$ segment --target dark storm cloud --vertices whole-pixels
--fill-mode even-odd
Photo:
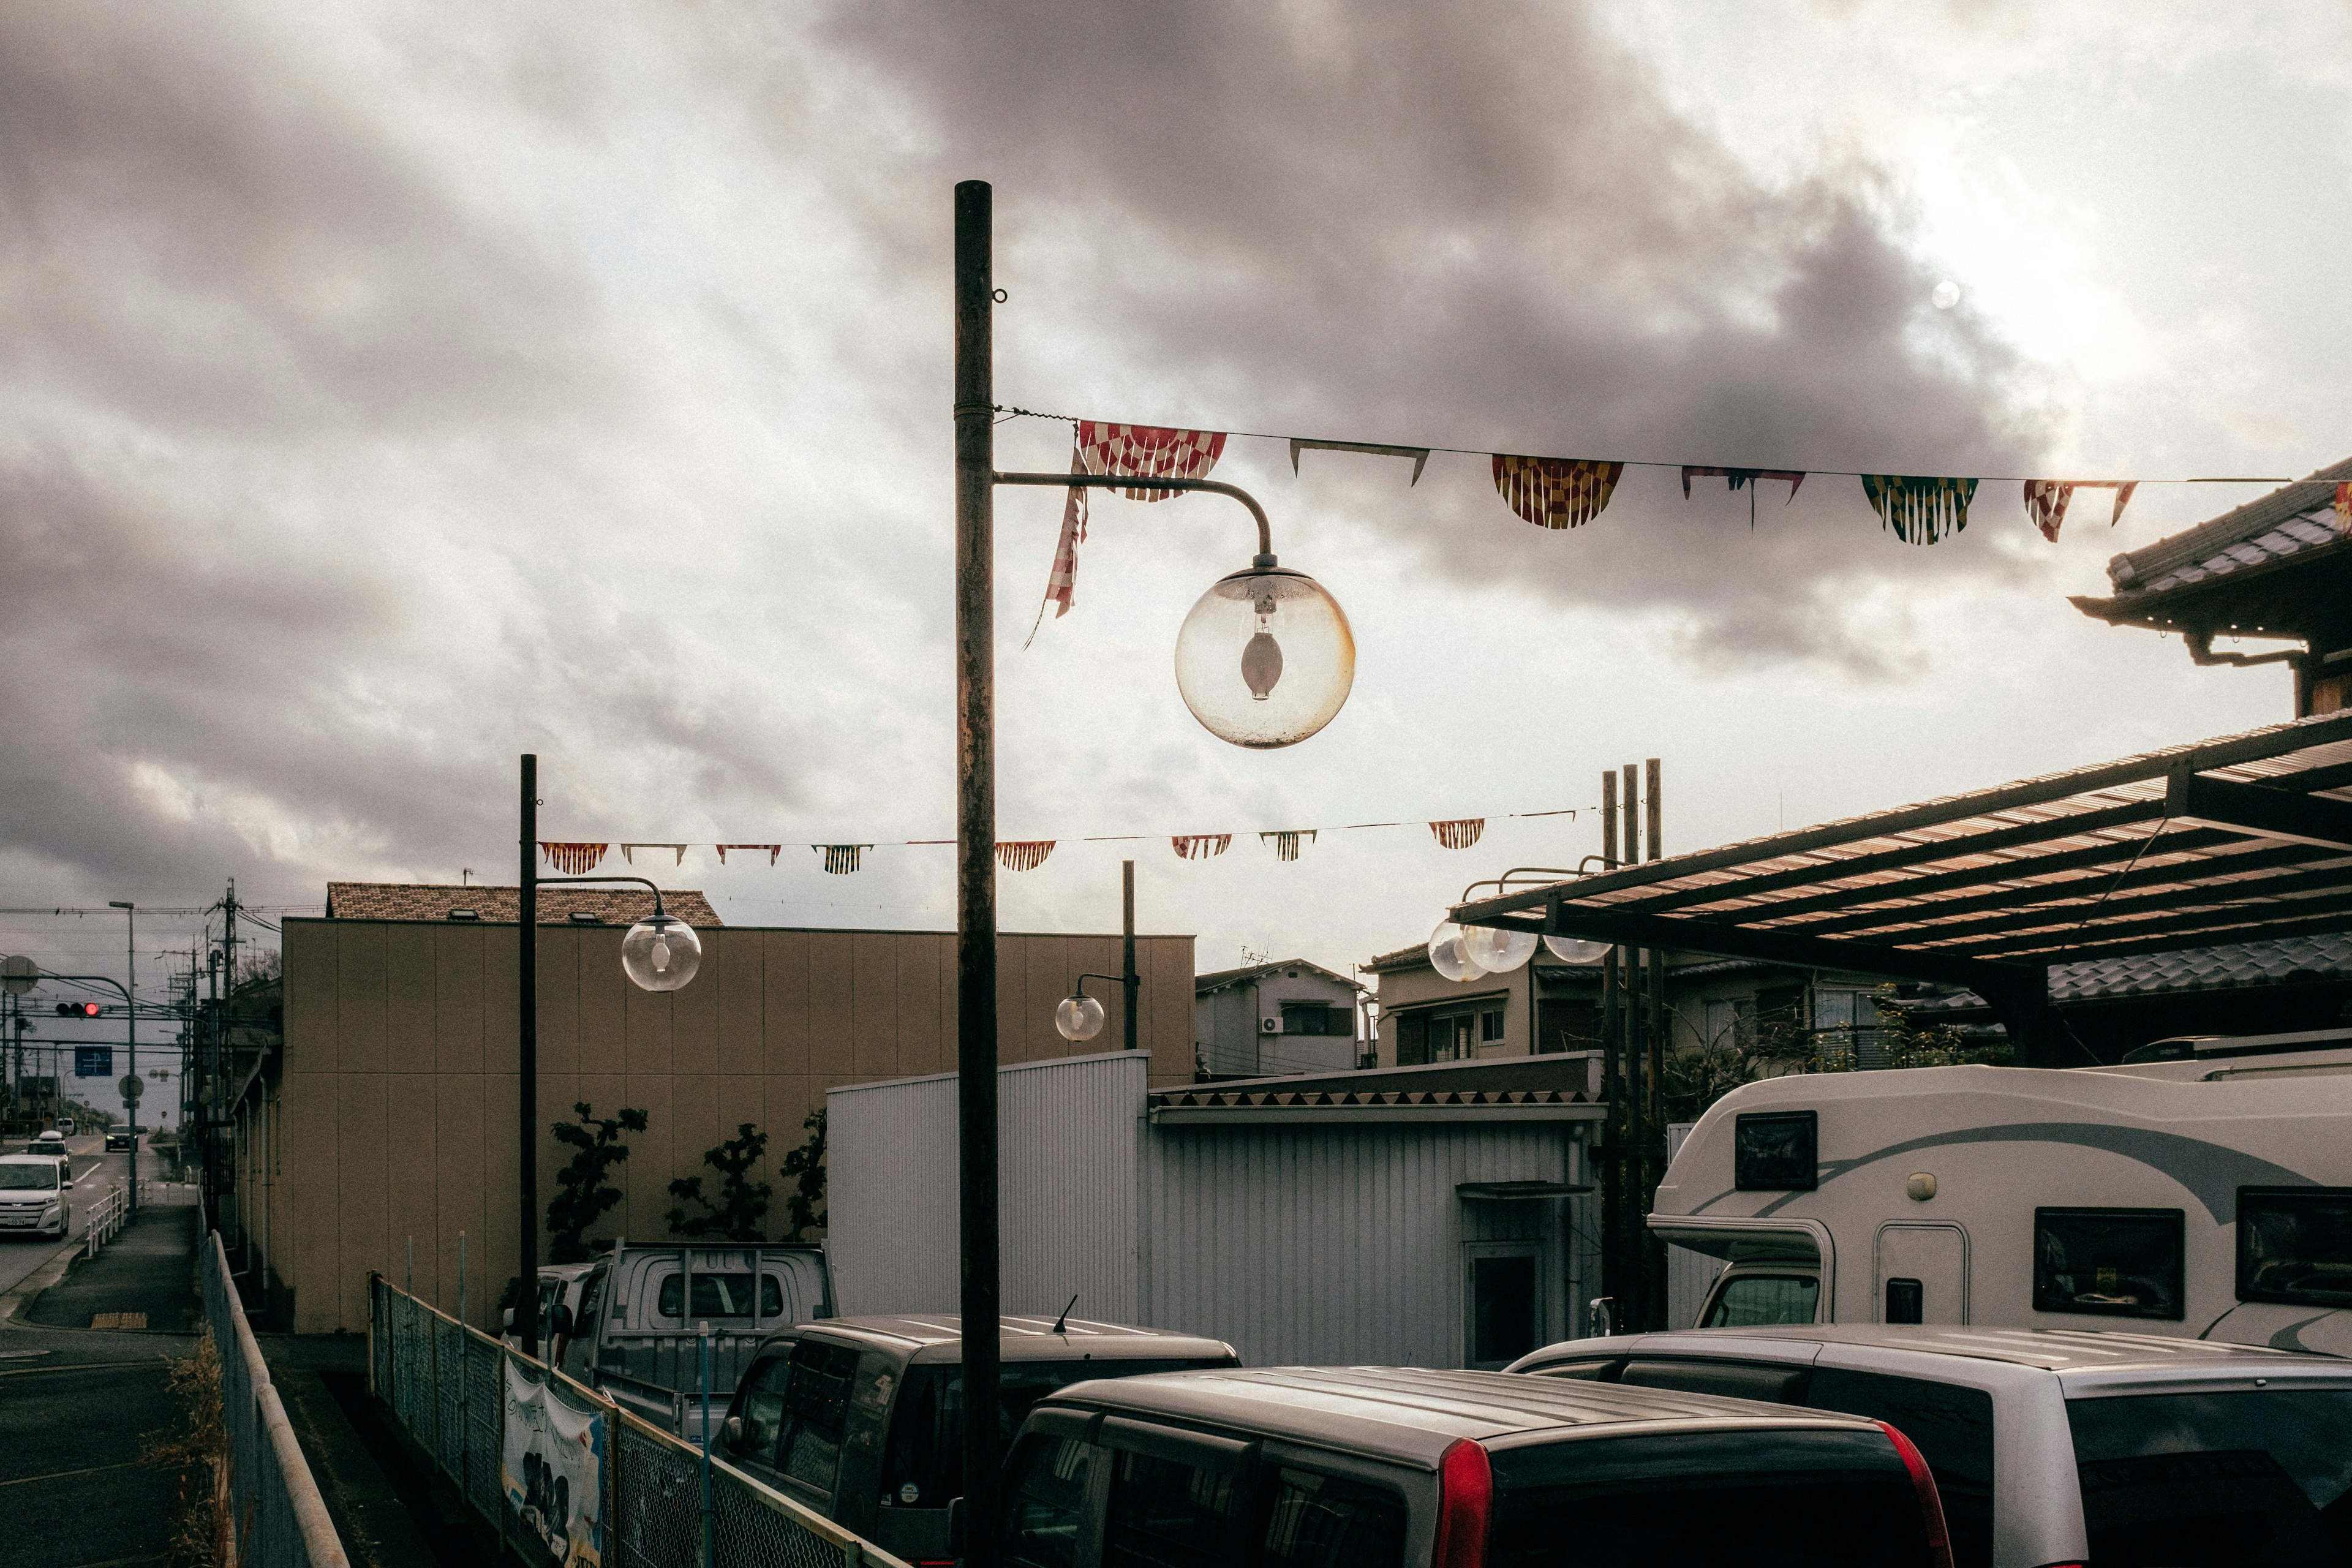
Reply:
[[[1670,108],[1651,72],[1570,5],[1230,5],[1154,6],[1024,4],[950,6],[859,0],[831,12],[831,37],[903,85],[906,109],[930,129],[940,177],[988,177],[997,184],[1000,279],[1019,289],[1024,262],[1048,269],[1057,291],[1029,290],[1001,328],[1000,395],[1041,403],[1053,389],[1018,382],[1022,324],[1042,314],[1097,334],[1106,368],[1087,389],[1106,404],[1061,411],[1140,418],[1223,416],[1240,427],[1561,455],[1952,474],[2021,471],[2035,448],[2015,416],[2020,367],[1965,319],[1928,310],[1929,277],[1906,253],[1878,174],[1861,162],[1781,187],[1764,183]],[[1910,664],[1913,654],[1852,623],[1846,605],[1887,584],[1911,591],[2021,572],[1973,535],[1931,552],[1904,551],[1882,534],[1853,479],[1815,479],[1792,508],[1768,500],[1755,534],[1720,490],[1685,504],[1673,475],[1633,469],[1601,522],[1570,539],[1545,538],[1508,519],[1481,477],[1457,468],[1442,500],[1420,502],[1400,531],[1450,578],[1509,583],[1569,600],[1668,613],[1693,656],[1727,662],[1809,658],[1870,674]],[[1181,408],[1109,402],[1144,389]]]

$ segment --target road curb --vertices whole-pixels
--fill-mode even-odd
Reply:
[[[81,1245],[68,1237],[68,1245],[61,1245],[56,1256],[0,1297],[0,1327],[14,1322],[18,1310],[62,1279],[69,1270]],[[28,1325],[47,1329],[48,1325]]]

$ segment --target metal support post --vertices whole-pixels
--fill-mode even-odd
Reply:
[[[1139,980],[1137,965],[1135,902],[1135,862],[1130,859],[1122,862],[1123,941],[1122,981],[1124,998],[1124,1029],[1122,1047],[1130,1050],[1138,1048],[1138,1008]]]
[[[958,183],[954,195],[954,369],[958,887],[957,961],[961,1353],[964,1389],[962,1445],[966,1527],[965,1561],[972,1568],[996,1568],[999,1514],[997,1479],[1002,1459],[999,1237],[992,647],[992,190],[985,181]]]
[[[536,1147],[536,833],[537,780],[535,753],[520,757],[518,992],[519,1296],[514,1313],[521,1354],[535,1358],[539,1354],[536,1301],[536,1257],[538,1249],[538,1189]]]

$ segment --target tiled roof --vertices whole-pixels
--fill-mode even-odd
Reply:
[[[514,887],[330,882],[326,910],[329,919],[448,921],[453,911],[471,910],[483,923],[514,923],[520,919],[520,889]],[[652,914],[654,895],[640,888],[542,887],[538,893],[538,922],[542,925],[571,925],[573,912],[595,914],[602,923],[626,927]],[[724,925],[699,890],[678,889],[663,892],[664,907],[668,913],[699,929]]]
[[[1310,962],[1295,960],[1272,962],[1227,970],[1197,974],[1195,978],[1196,995],[1207,994],[1237,984],[1286,970],[1307,970],[1321,977],[1352,988],[1354,982]]]
[[[2316,471],[2308,480],[2291,484],[2187,531],[2110,559],[2107,572],[2118,600],[2136,600],[2337,543],[2341,538],[2332,524],[2333,492],[2322,485],[2352,479],[2352,458]]]
[[[2050,972],[2050,1000],[2059,1005],[2189,992],[2352,979],[2352,933],[2294,937],[2053,965]],[[1981,1008],[1985,1005],[1971,992],[1957,991],[1902,1004],[1906,1011],[1935,1013]]]
[[[1570,1105],[1593,1102],[1583,1092],[1555,1089],[1518,1090],[1396,1090],[1378,1091],[1261,1089],[1206,1085],[1173,1088],[1154,1092],[1149,1097],[1154,1108],[1448,1106]]]

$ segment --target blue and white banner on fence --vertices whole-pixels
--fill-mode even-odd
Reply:
[[[551,1568],[604,1568],[604,1473],[607,1443],[604,1414],[574,1399],[560,1386],[550,1387],[536,1371],[513,1359],[505,1360],[505,1412],[501,1479],[510,1533],[530,1562],[544,1562]]]

